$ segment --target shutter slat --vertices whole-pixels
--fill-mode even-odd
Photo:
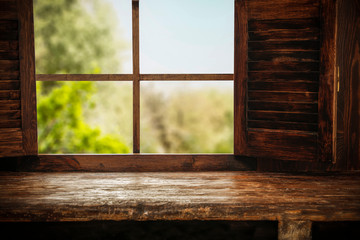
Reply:
[[[267,90],[271,91],[274,89],[281,91],[296,92],[294,91],[303,92],[317,92],[318,90],[318,84],[315,82],[294,82],[274,81],[265,81],[263,82],[257,81],[253,82],[249,82],[248,84],[248,88],[250,91],[259,90]]]
[[[317,113],[318,109],[318,107],[317,103],[310,103],[290,102],[281,102],[261,101],[250,101],[249,100],[248,105],[249,110],[263,110],[284,111],[302,112],[307,113]]]
[[[280,121],[275,121],[255,120],[249,120],[248,122],[248,126],[249,128],[264,129],[270,129],[291,130],[296,130],[310,132],[316,132],[318,128],[317,124],[303,123],[286,122]]]
[[[313,72],[319,71],[319,63],[317,62],[293,62],[289,61],[285,62],[274,62],[261,61],[257,62],[249,62],[248,65],[248,70],[251,71],[260,71],[275,72],[296,71],[308,72],[315,71]]]

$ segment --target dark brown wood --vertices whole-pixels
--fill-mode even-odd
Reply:
[[[0,20],[0,31],[17,30],[18,28],[18,24],[17,20]]]
[[[360,94],[360,14],[360,0],[337,0],[337,47],[336,54],[339,73],[339,91],[337,95],[337,120],[336,153],[336,169],[341,170],[360,170]]]
[[[18,51],[2,52],[0,50],[0,59],[3,60],[14,60],[19,59],[18,52]]]
[[[15,60],[0,60],[0,73],[1,71],[5,72],[9,72],[19,70],[19,61]]]
[[[18,90],[0,90],[0,100],[15,100],[20,99],[20,91]]]
[[[264,110],[285,111],[301,112],[312,113],[317,113],[317,107],[318,107],[317,103],[310,103],[282,102],[262,101],[249,101],[248,104],[249,110]]]
[[[317,16],[320,14],[315,14],[314,18],[306,19],[285,19],[263,20],[255,20],[249,19],[249,31],[267,31],[277,29],[282,29],[286,31],[293,29],[318,29],[320,26],[319,18]],[[286,13],[286,9],[282,9],[282,11]]]
[[[0,142],[2,146],[8,145],[10,143],[17,143],[21,144],[22,142],[22,132],[20,128],[15,128],[13,129],[0,129]],[[2,156],[4,156],[3,154]]]
[[[317,156],[317,138],[316,134],[312,133],[308,133],[296,131],[272,130],[249,129],[248,134],[249,156],[253,156],[269,158],[282,160],[293,161],[314,161]]]
[[[255,159],[243,157],[237,157],[231,154],[160,154],[145,154],[123,155],[39,155],[38,159],[20,161],[17,170],[24,171],[81,171],[104,172],[160,172],[169,171],[173,172],[182,171],[207,171],[252,170],[256,170],[256,163]]]
[[[0,90],[16,90],[20,89],[20,81],[14,80],[0,80]]]
[[[250,72],[248,73],[249,77],[249,81],[263,81],[272,80],[279,81],[277,80],[293,81],[297,81],[295,82],[302,81],[318,81],[320,75],[316,72]]]
[[[275,88],[277,91],[296,92],[317,92],[318,90],[318,84],[315,82],[298,82],[278,81],[266,81],[262,82],[258,81],[251,82],[251,80],[248,84],[248,88],[250,91],[255,90],[266,90],[273,91]]]
[[[248,53],[249,61],[270,61],[278,63],[289,62],[318,62],[319,60],[319,51],[306,51],[302,52],[296,51],[261,51],[251,52],[251,51]]]
[[[284,19],[311,18],[317,15],[319,10],[319,2],[316,0],[274,0],[270,1],[264,0],[249,0],[249,18],[254,19]],[[286,9],[286,11],[283,10]]]
[[[140,62],[139,51],[139,1],[132,1],[132,34],[133,66],[133,153],[140,153],[140,67],[139,60]]]
[[[319,50],[320,41],[308,40],[304,40],[302,41],[249,41],[248,46],[249,44],[249,51],[291,51],[314,51]]]
[[[19,30],[19,46],[20,68],[21,94],[22,129],[23,135],[23,148],[26,155],[37,155],[38,151],[37,136],[37,121],[36,98],[35,62],[34,41],[33,9],[33,0],[17,0],[18,8]]]
[[[248,128],[273,129],[294,130],[304,131],[309,132],[317,132],[317,124],[309,123],[288,122],[286,122],[281,119],[277,119],[273,121],[261,120],[249,120],[248,123]]]
[[[182,81],[186,80],[193,81],[202,81],[202,80],[206,81],[213,80],[217,81],[226,80],[233,80],[234,78],[233,74],[140,74],[140,80],[145,81],[158,81],[162,80],[167,81]]]
[[[304,29],[300,30],[296,29],[296,30],[291,29],[287,30],[282,29],[278,30],[260,31],[254,31],[256,32],[250,31],[249,34],[249,38],[253,41],[264,41],[262,40],[269,41],[277,41],[281,40],[285,41],[304,40],[319,40],[319,33],[318,29],[312,28],[314,29]]]
[[[1,100],[0,103],[0,110],[16,110],[20,109],[20,101],[16,100]]]
[[[265,91],[249,91],[248,96],[249,94],[248,98],[251,102],[251,100],[262,101],[269,101],[290,102],[297,102],[312,103],[317,102],[317,100],[318,94],[313,92],[287,92]]]
[[[6,72],[6,73],[0,71],[0,80],[10,80],[19,79],[19,71],[10,72]]]
[[[281,121],[292,122],[309,123],[317,123],[317,114],[299,113],[293,112],[273,111],[265,111],[257,110],[255,111],[252,110],[248,111],[248,119],[251,120],[260,120]]]
[[[15,40],[9,41],[1,40],[0,43],[0,51],[7,51],[18,50],[18,48],[19,42],[17,41],[13,41]]]
[[[19,110],[0,110],[0,121],[5,120],[9,120],[20,119],[21,117],[21,111]]]
[[[0,177],[0,222],[49,222],[111,220],[115,221],[126,220],[241,220],[245,221],[262,220],[280,221],[280,231],[292,229],[283,225],[296,221],[360,221],[360,174],[335,174],[331,176],[269,173],[241,172],[205,172],[187,173],[178,173],[3,173]],[[297,229],[310,229],[298,222]]]
[[[36,80],[39,81],[132,81],[133,77],[132,74],[36,74]]]
[[[246,128],[247,95],[247,63],[248,41],[248,33],[247,4],[247,0],[235,0],[235,17],[234,50],[234,155],[245,155],[247,151]]]
[[[311,240],[312,238],[311,233],[311,229],[312,225],[311,221],[303,221],[289,220],[286,219],[279,221],[278,230],[278,239],[281,240],[291,240],[295,239],[300,240]]]
[[[256,62],[250,61],[248,64],[248,70],[251,71],[263,71],[278,72],[295,71],[308,72],[313,71],[317,72],[319,69],[319,64],[316,62],[295,62],[289,61],[285,62],[261,61]]]
[[[333,139],[335,136],[334,121],[335,115],[335,95],[334,91],[336,82],[335,79],[335,43],[336,9],[336,0],[321,0],[321,38],[322,40],[320,52],[320,64],[319,91],[319,122],[319,130],[318,134],[319,150],[319,159],[322,161],[327,161],[332,162],[334,158],[334,150],[335,146],[333,143]]]

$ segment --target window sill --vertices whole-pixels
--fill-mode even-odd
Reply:
[[[0,176],[0,221],[4,222],[17,221],[79,221],[102,220],[242,220],[279,220],[288,219],[316,221],[360,221],[360,173],[323,175],[266,173],[246,172],[194,172],[162,173],[157,172],[149,173],[15,173],[3,172]]]

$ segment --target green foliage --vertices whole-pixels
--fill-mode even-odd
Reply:
[[[46,153],[129,153],[129,148],[118,138],[109,134],[104,135],[99,128],[92,128],[84,122],[83,113],[83,107],[89,108],[93,104],[89,101],[92,95],[96,90],[93,82],[62,82],[48,94],[44,96],[38,94],[38,125],[40,126],[38,132],[40,141],[39,152]],[[37,83],[37,91],[41,93],[42,84]]]
[[[116,31],[112,31],[116,26],[116,16],[113,9],[106,1],[94,0],[34,0],[36,65],[36,73],[41,74],[70,73],[78,74],[105,73],[119,73],[121,66],[118,60],[117,51],[125,48],[126,44],[120,40],[119,36],[115,35]]]
[[[142,91],[143,97],[141,113],[143,121],[141,126],[142,134],[142,151],[152,153],[160,152],[165,153],[229,153],[233,152],[233,97],[230,93],[230,89],[216,89],[209,87],[196,89],[179,88],[168,96],[165,96],[153,89]]]
[[[116,49],[121,49],[125,46],[111,30],[117,26],[113,10],[105,1],[93,0],[34,0],[36,59],[36,70],[37,74],[76,73],[113,73],[119,71],[121,66],[119,62]],[[95,103],[89,104],[91,98],[98,90],[93,82],[37,82],[39,153],[128,153],[131,149],[116,135],[103,133],[99,127],[93,128],[84,120],[84,111],[95,107]]]

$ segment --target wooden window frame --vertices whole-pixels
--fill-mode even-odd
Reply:
[[[132,0],[132,40],[133,70],[133,74],[35,74],[36,81],[132,81],[133,85],[133,153],[129,154],[37,154],[39,160],[36,164],[37,169],[50,171],[55,169],[97,171],[101,170],[106,171],[164,171],[169,170],[173,171],[192,170],[255,170],[256,163],[248,158],[244,157],[236,156],[235,153],[229,154],[140,154],[140,81],[234,81],[234,74],[141,74],[139,64],[139,0]],[[235,9],[240,1],[235,0]]]

